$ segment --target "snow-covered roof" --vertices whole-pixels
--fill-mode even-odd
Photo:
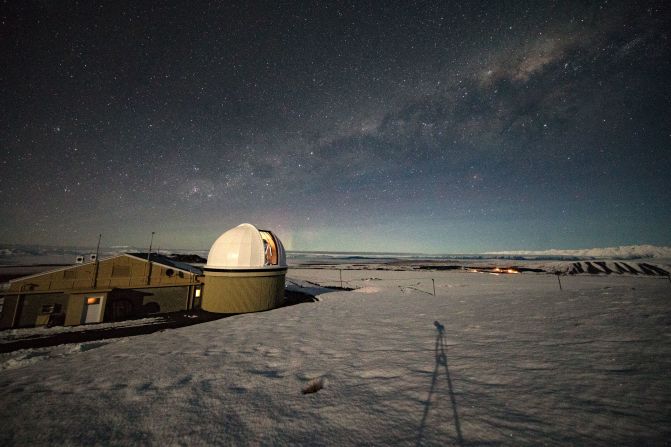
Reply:
[[[127,255],[135,257],[144,260],[150,259],[151,262],[161,264],[168,267],[190,273],[198,275],[202,275],[202,270],[199,268],[186,263],[177,261],[166,256],[161,255],[156,253],[152,253],[149,259],[147,253],[126,253]]]
[[[286,267],[286,260],[284,248],[278,237],[266,230],[259,230],[253,225],[244,223],[223,233],[213,244],[208,255],[208,262],[204,269],[217,269],[271,268]],[[277,251],[277,264],[268,265],[266,261],[266,249],[262,232],[271,236],[277,247],[269,249]]]

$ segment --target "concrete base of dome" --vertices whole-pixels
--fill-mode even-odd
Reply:
[[[201,306],[203,310],[216,313],[241,313],[262,311],[272,309],[280,305],[284,298],[286,268],[270,270],[226,271],[206,271],[203,280],[203,296]]]

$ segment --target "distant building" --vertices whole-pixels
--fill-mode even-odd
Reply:
[[[8,290],[0,294],[0,329],[37,326],[51,324],[63,324],[68,326],[107,321],[117,321],[154,314],[185,310],[200,307],[201,291],[201,270],[188,264],[175,261],[164,256],[152,254],[148,262],[147,253],[122,254],[102,260],[79,264],[10,280]]]

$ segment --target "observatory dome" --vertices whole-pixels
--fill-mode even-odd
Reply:
[[[244,223],[223,233],[212,245],[208,255],[208,259],[205,269],[216,270],[261,269],[274,269],[279,268],[286,269],[286,260],[284,248],[280,240],[271,231],[259,230],[251,224]]]

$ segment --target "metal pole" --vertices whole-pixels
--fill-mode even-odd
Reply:
[[[97,283],[99,268],[99,250],[102,234],[99,234],[99,236],[96,251],[96,256],[94,269],[93,282],[92,286],[95,288],[97,287]]]
[[[153,242],[154,235],[155,233],[153,230],[151,233],[151,237],[150,244],[147,256],[148,269],[147,278],[147,282],[148,286],[150,284],[151,270],[151,263],[150,258]]]
[[[150,257],[150,255],[152,250],[153,240],[155,233],[153,230],[151,233],[151,237],[150,244],[147,256],[147,260],[149,263]]]
[[[432,277],[433,291],[433,295],[436,296],[435,283],[435,281]]]

